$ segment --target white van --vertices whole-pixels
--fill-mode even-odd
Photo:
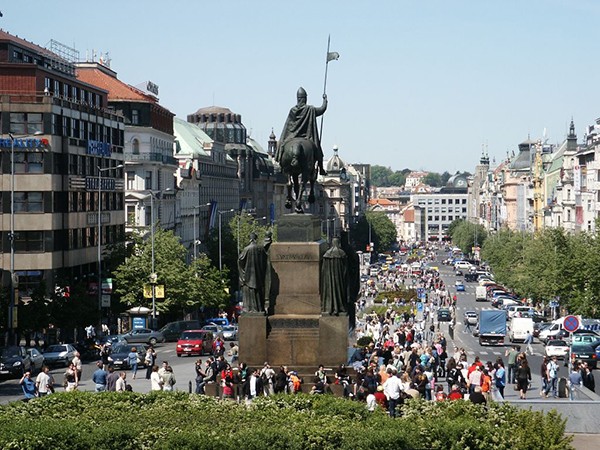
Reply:
[[[513,317],[510,321],[508,325],[509,330],[508,332],[508,336],[511,343],[516,341],[523,342],[528,334],[533,334],[533,318],[517,317]]]
[[[528,306],[512,305],[507,307],[507,311],[508,317],[509,319],[515,317],[520,317],[520,314],[526,314],[533,313],[533,309]]]

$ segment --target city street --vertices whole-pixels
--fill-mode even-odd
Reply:
[[[188,391],[190,381],[192,384],[192,392],[195,387],[195,362],[200,358],[204,362],[208,357],[189,356],[177,357],[176,352],[176,343],[170,343],[158,344],[156,348],[157,352],[157,358],[156,363],[160,366],[163,361],[167,361],[172,367],[176,380],[175,390]],[[17,379],[6,380],[0,381],[0,404],[5,404],[23,398],[22,392]],[[132,380],[131,371],[127,371],[127,377],[126,381],[132,386],[134,392],[150,392],[150,381],[145,378],[146,368],[138,370],[137,378]],[[78,389],[84,391],[93,391],[95,386],[91,379],[93,373],[96,369],[96,361],[85,361],[82,371],[83,375]],[[61,392],[64,390],[61,386],[65,369],[61,367],[52,369],[51,372],[54,378],[57,392]],[[229,348],[229,343],[226,341],[226,348]],[[231,358],[225,357],[229,361]]]

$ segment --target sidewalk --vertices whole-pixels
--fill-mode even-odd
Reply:
[[[597,448],[598,444],[600,441],[600,434],[591,434],[575,433],[570,435],[574,437],[571,445],[577,450],[586,450],[590,449]]]

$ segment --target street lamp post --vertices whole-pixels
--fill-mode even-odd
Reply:
[[[102,174],[110,170],[124,168],[123,164],[119,164],[113,168],[112,167],[102,168],[98,166],[99,175],[98,176],[98,241],[97,250],[98,272],[98,283],[97,287],[98,293],[98,304],[100,327],[102,320],[102,261],[101,257],[102,235],[102,226],[101,222],[102,206],[101,194],[102,192]]]
[[[16,301],[17,297],[16,293],[16,289],[18,289],[18,278],[15,273],[15,206],[14,196],[15,192],[15,163],[14,146],[16,138],[24,138],[43,135],[43,131],[38,131],[33,134],[18,136],[8,133],[11,141],[11,181],[10,204],[10,232],[9,236],[10,246],[10,299],[8,315],[8,330],[14,330],[14,309],[16,305]],[[17,344],[16,339],[16,333],[14,334],[15,344]]]
[[[219,216],[219,233],[218,237],[219,251],[219,270],[222,271],[222,246],[221,242],[222,232],[221,230],[222,226],[222,217],[221,219],[222,214],[229,212],[234,212],[234,209],[231,209],[227,211],[217,211],[217,212]]]
[[[197,216],[199,208],[209,206],[211,206],[211,203],[205,203],[207,204],[194,206],[194,214],[193,218],[194,218],[193,224],[194,222],[193,245],[193,259],[195,260],[197,256],[197,245],[198,241],[197,234]]]

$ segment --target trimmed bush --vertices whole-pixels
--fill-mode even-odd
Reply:
[[[55,394],[26,403],[18,402],[0,407],[0,449],[59,449],[125,449],[260,449],[271,448],[295,450],[314,449],[495,449],[569,449],[571,437],[565,437],[565,421],[555,412],[546,414],[518,409],[507,404],[491,404],[486,408],[463,401],[439,402],[410,401],[401,408],[402,418],[391,419],[382,411],[368,412],[364,404],[331,396],[285,395],[258,398],[248,405],[180,392],[140,394],[136,393],[109,393],[74,392]]]

